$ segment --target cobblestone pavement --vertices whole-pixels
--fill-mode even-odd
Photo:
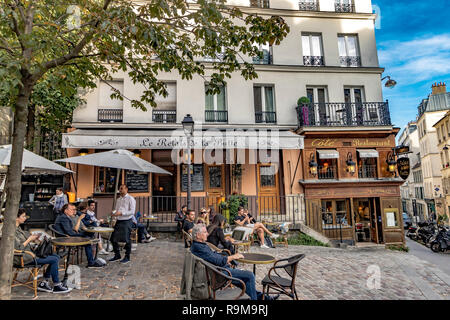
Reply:
[[[304,259],[300,261],[296,281],[297,291],[300,299],[322,299],[345,300],[362,299],[366,300],[381,299],[441,299],[450,300],[450,276],[431,264],[407,253],[380,249],[341,249],[305,246],[289,246],[289,248],[263,249],[252,247],[250,252],[267,253],[279,259],[302,253],[306,255]],[[133,252],[130,264],[122,265],[118,262],[111,263],[103,269],[91,269],[81,268],[82,287],[67,294],[55,294],[39,292],[38,299],[68,299],[72,300],[87,299],[112,299],[116,300],[129,299],[184,299],[179,293],[182,269],[184,245],[180,242],[157,240],[149,244],[139,244],[137,250]],[[32,299],[32,290],[22,287],[12,288],[13,299]],[[379,267],[380,275],[379,289],[369,289],[367,282],[375,268],[371,265]],[[257,265],[256,270],[257,288],[261,290],[261,280],[272,265]],[[252,270],[253,266],[240,264],[240,268]],[[279,299],[288,299],[282,295]]]

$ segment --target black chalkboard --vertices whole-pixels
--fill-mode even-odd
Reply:
[[[203,191],[204,189],[204,183],[203,164],[196,164],[192,165],[193,166],[193,170],[191,172],[191,191]],[[181,178],[182,191],[187,191],[187,185],[188,181],[187,174],[187,165],[183,165],[182,168],[182,180]]]
[[[135,171],[126,171],[126,183],[128,187],[128,191],[131,192],[147,192],[149,191],[149,187],[148,183],[149,179],[148,173],[139,173]]]

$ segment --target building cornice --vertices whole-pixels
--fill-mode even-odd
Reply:
[[[160,129],[171,130],[182,129],[182,125],[178,123],[163,124],[161,123],[116,123],[94,122],[73,122],[72,127],[76,129],[116,129],[120,130],[133,129],[162,130]],[[202,129],[212,129],[212,128],[221,130],[232,129],[254,129],[269,130],[294,130],[297,128],[296,125],[272,125],[249,124],[202,124]]]

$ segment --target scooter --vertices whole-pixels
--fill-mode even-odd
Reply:
[[[432,237],[432,239],[430,239],[430,249],[434,252],[444,252],[448,250],[450,250],[450,232],[447,228],[443,227],[439,227],[439,230],[436,236]]]
[[[406,236],[408,237],[412,240],[416,241],[418,239],[418,235],[417,234],[418,228],[414,226],[410,226],[407,231]]]
[[[422,241],[427,245],[432,236],[436,234],[437,229],[436,231],[435,224],[432,222],[422,222],[424,223],[419,223],[419,228],[417,231],[417,238]]]

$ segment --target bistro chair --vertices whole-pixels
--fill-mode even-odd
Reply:
[[[273,266],[265,277],[262,281],[263,289],[263,293],[267,294],[272,293],[279,293],[284,294],[290,297],[294,300],[298,300],[298,297],[295,286],[295,281],[297,270],[298,263],[305,257],[305,254],[299,254],[289,258],[281,259],[276,261]],[[277,271],[281,271],[283,269],[290,278],[285,278],[280,275]],[[280,263],[286,261],[288,262],[280,265]],[[269,292],[272,288],[273,291]],[[273,272],[276,275],[272,275]],[[263,297],[264,300],[264,294]]]
[[[14,250],[14,256],[20,257],[20,263],[16,265],[15,263],[13,266],[14,270],[13,273],[13,277],[11,287],[24,286],[34,290],[34,298],[38,297],[37,296],[37,288],[38,284],[37,282],[39,271],[42,269],[43,265],[38,265],[35,256],[32,252],[28,251],[20,250]],[[18,274],[22,271],[29,271],[28,279],[23,281],[17,280]],[[33,261],[27,264],[24,264],[24,255],[32,255]]]
[[[228,256],[231,256],[231,252],[227,249],[221,249],[216,246],[213,244],[209,242],[206,242],[206,243],[210,249],[218,253],[224,253]]]
[[[244,227],[236,227],[233,231],[232,236],[231,236],[235,241],[233,244],[236,253],[241,252],[248,252],[250,249],[251,242],[248,237],[252,234],[252,229]]]
[[[188,246],[186,247],[191,247],[193,241],[192,236],[188,233],[186,231],[182,230],[183,237],[186,245]]]
[[[72,260],[71,264],[74,264],[75,259],[75,255],[77,260],[77,264],[82,263],[83,254],[82,247],[75,247],[74,249],[74,253],[72,256]],[[53,238],[58,237],[69,237],[68,235],[61,233],[55,229],[54,224],[49,224],[48,228],[51,232]],[[62,258],[66,256],[67,256],[67,250],[64,250],[61,254],[60,251],[56,246],[53,246],[53,251],[57,254]],[[66,266],[67,261],[64,261],[64,269]]]
[[[231,272],[227,269],[215,266],[203,260],[201,262],[205,265],[207,281],[208,283],[209,299],[216,300],[250,300],[249,296],[245,292],[246,288],[245,284],[242,280],[232,277]],[[233,281],[237,285],[231,286],[231,285]]]

